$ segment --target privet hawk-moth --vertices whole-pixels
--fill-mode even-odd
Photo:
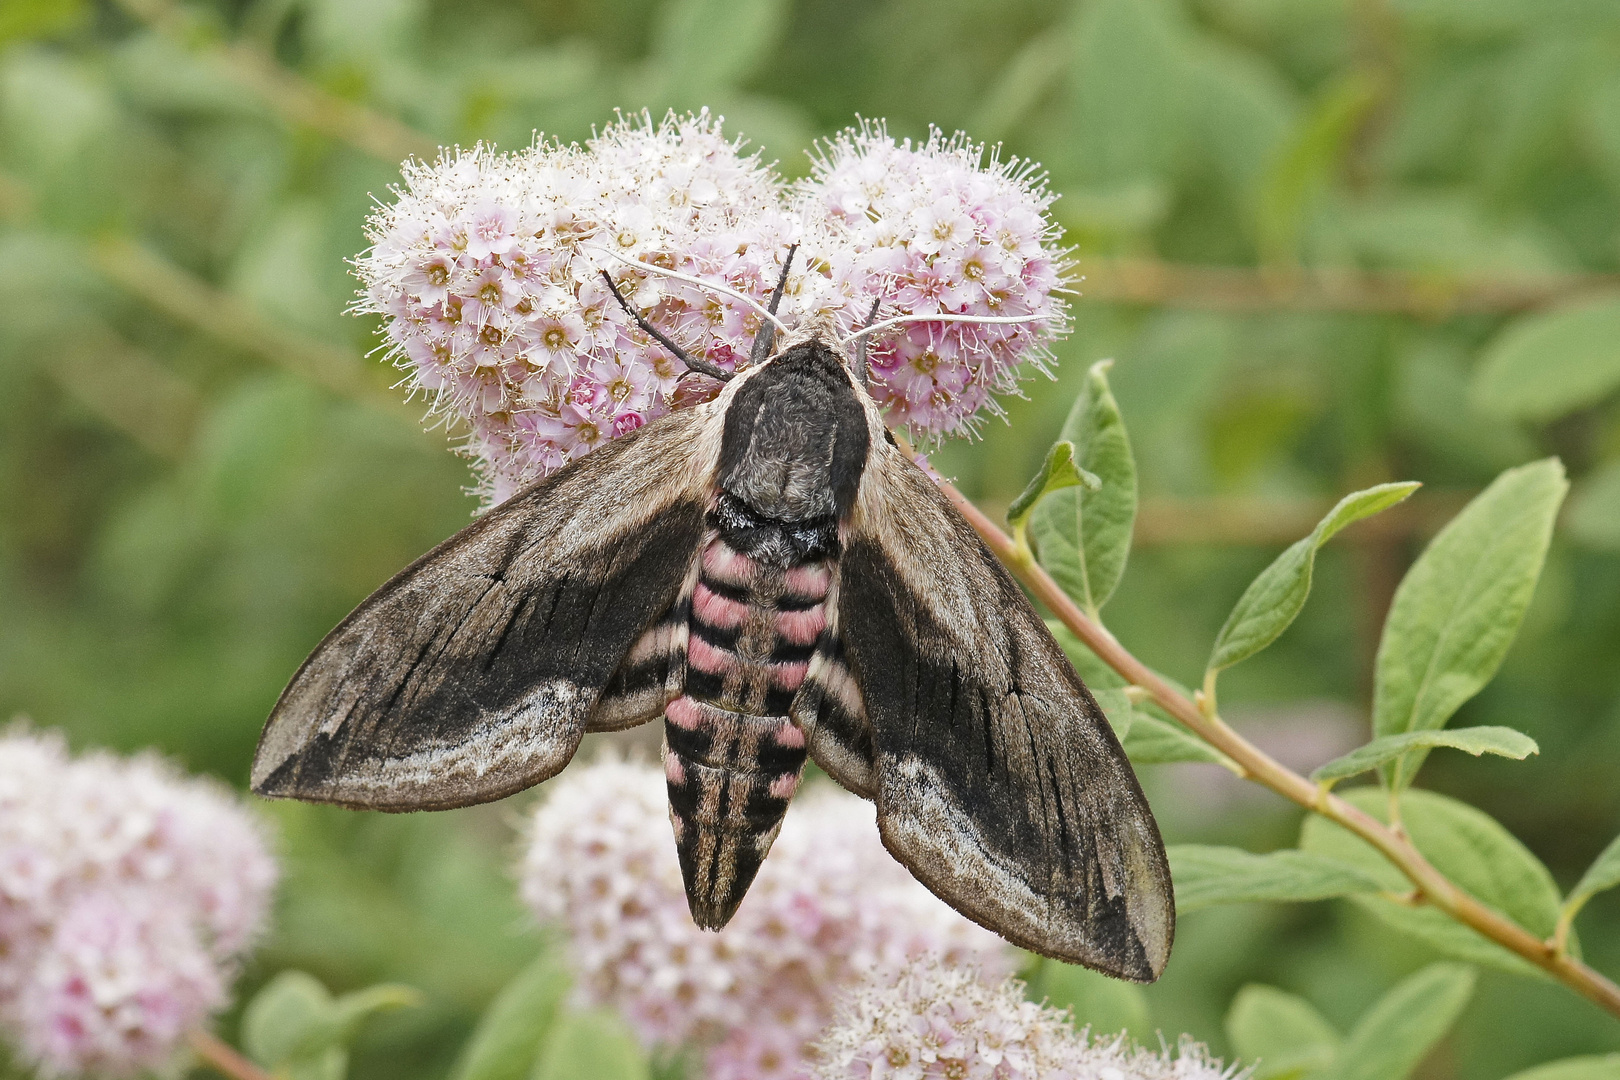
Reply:
[[[501,798],[546,780],[567,765],[586,731],[617,731],[663,717],[670,813],[692,916],[704,928],[723,928],[737,908],[774,840],[808,757],[848,790],[875,802],[882,842],[922,883],[963,914],[1029,950],[1133,980],[1152,981],[1165,967],[1175,927],[1171,882],[1159,830],[1109,723],[1018,585],[920,467],[897,446],[865,386],[865,337],[849,352],[826,332],[809,331],[777,350],[773,321],[762,322],[750,365],[734,376],[680,350],[632,310],[630,314],[692,368],[728,380],[717,398],[665,416],[588,454],[500,505],[393,577],[327,636],[298,671],[268,718],[252,768],[258,793],[389,811],[454,808]]]

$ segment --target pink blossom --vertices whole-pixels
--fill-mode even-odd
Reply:
[[[878,333],[871,342],[872,392],[894,422],[921,439],[969,431],[997,394],[1014,391],[1025,366],[1043,367],[1050,343],[1066,327],[1058,291],[1067,265],[1046,212],[1052,199],[1030,165],[998,160],[961,138],[895,143],[878,124],[848,131],[829,142],[809,181],[790,187],[723,134],[705,111],[692,116],[620,118],[581,148],[538,141],[524,152],[501,154],[483,146],[405,165],[405,187],[369,221],[373,246],[356,264],[365,287],[358,309],[382,314],[393,357],[437,411],[463,423],[487,507],[595,446],[658,418],[670,409],[684,368],[637,328],[607,292],[599,273],[608,270],[634,306],[685,349],[731,371],[746,360],[760,317],[735,298],[624,263],[625,258],[728,286],[760,302],[771,292],[789,244],[802,245],[780,314],[788,326],[815,318],[852,331],[879,300],[885,317],[939,314],[1028,318],[1019,324],[922,323]],[[578,375],[594,378],[612,368],[637,389],[609,413],[572,399],[572,414],[558,398]]]
[[[123,759],[100,753],[71,760],[61,739],[15,730],[0,736],[0,1023],[49,1075],[83,1072],[123,1075],[160,1065],[173,1054],[182,1034],[223,1004],[228,978],[263,926],[276,873],[262,830],[232,797],[212,782],[186,777],[152,756]]]
[[[816,1080],[1119,1080],[1236,1080],[1241,1074],[1210,1057],[1204,1047],[1183,1036],[1175,1051],[1153,1052],[1134,1045],[1124,1034],[1093,1038],[1088,1030],[1076,1032],[1070,1014],[1026,1000],[1022,983],[1012,978],[986,980],[979,971],[930,955],[913,960],[897,972],[877,973],[841,996],[834,1019],[812,1049]]]
[[[834,997],[872,971],[896,971],[911,957],[938,953],[1000,973],[1010,969],[1011,951],[1000,939],[958,915],[914,880],[881,846],[871,805],[828,786],[799,795],[765,864],[731,924],[718,934],[697,929],[690,918],[670,827],[664,775],[655,767],[608,759],[563,773],[536,814],[522,874],[522,895],[540,919],[565,927],[580,991],[590,1002],[618,1007],[648,1046],[702,1045],[709,1080],[806,1076],[804,1048],[829,1021]]]
[[[36,958],[28,992],[15,1010],[21,1048],[45,1076],[91,1075],[124,1077],[167,1065],[188,1029],[226,1003],[224,975],[179,911],[106,891],[82,895],[63,912]]]

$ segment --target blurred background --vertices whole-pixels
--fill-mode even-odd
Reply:
[[[991,512],[1006,508],[1055,436],[1087,365],[1105,356],[1135,445],[1144,497],[1131,565],[1108,614],[1113,631],[1153,666],[1195,682],[1217,628],[1249,579],[1342,493],[1388,479],[1421,479],[1423,492],[1325,549],[1308,609],[1280,643],[1222,680],[1227,718],[1290,765],[1307,769],[1366,739],[1371,654],[1392,589],[1427,537],[1502,468],[1556,452],[1576,481],[1531,611],[1501,674],[1456,721],[1525,729],[1543,749],[1526,764],[1435,754],[1421,782],[1482,806],[1532,848],[1567,887],[1620,826],[1620,131],[1620,4],[1612,0],[1000,0],[356,0],[2,0],[0,21],[0,714],[66,730],[76,745],[152,747],[240,786],[263,718],[302,657],[356,601],[471,516],[468,470],[373,357],[375,325],[346,314],[365,216],[407,156],[480,139],[519,149],[539,130],[572,141],[624,110],[710,107],[790,176],[805,174],[811,143],[865,115],[913,137],[937,124],[1045,163],[1083,279],[1055,382],[1036,377],[979,440],[947,446],[935,463]],[[490,995],[538,949],[507,876],[523,802],[399,818],[276,804],[286,875],[274,930],[245,981],[298,965],[341,990],[388,978],[421,987],[428,1005],[378,1021],[356,1050],[353,1077],[440,1077]],[[1343,1029],[1398,977],[1434,957],[1346,904],[1215,908],[1185,918],[1167,976],[1148,990],[1153,1026],[1225,1047],[1221,1018],[1239,986],[1261,980],[1306,996]],[[1488,1080],[1560,1055],[1620,1050],[1620,1025],[1563,988],[1488,971],[1463,1021],[1419,1075]],[[1208,765],[1143,769],[1166,839],[1276,847],[1297,835],[1299,810]],[[1581,920],[1587,959],[1620,974],[1620,900],[1608,893]]]

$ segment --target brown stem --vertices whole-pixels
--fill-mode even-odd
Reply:
[[[1507,313],[1536,308],[1581,294],[1616,288],[1620,280],[1616,275],[1544,275],[1514,279],[1438,275],[1412,272],[1322,268],[1277,273],[1250,268],[1166,263],[1148,259],[1080,259],[1078,291],[1082,302],[1126,303],[1237,312],[1313,311],[1388,313],[1435,319],[1471,312]]]
[[[392,164],[413,156],[430,160],[439,150],[439,142],[390,116],[327,91],[278,63],[272,55],[253,45],[244,43],[198,43],[189,32],[184,12],[171,0],[121,0],[122,8],[153,29],[169,35],[214,62],[216,71],[251,92],[286,123],[317,131]]]
[[[1372,845],[1410,880],[1427,903],[1530,962],[1616,1016],[1620,1018],[1620,986],[1472,898],[1444,876],[1403,836],[1354,806],[1290,770],[1233,731],[1213,711],[1208,716],[1120,644],[1106,628],[1087,616],[1029,555],[1018,550],[1015,541],[948,483],[941,488],[979,533],[994,553],[1069,630],[1129,683],[1142,688],[1153,701],[1204,740],[1238,764],[1245,777],[1342,826]]]
[[[114,235],[103,239],[89,251],[91,263],[103,276],[151,306],[221,342],[261,358],[340,395],[419,423],[422,410],[402,401],[374,378],[374,373],[358,351],[310,338],[260,314],[245,302],[199,278],[149,249]]]
[[[250,1060],[221,1039],[201,1029],[194,1029],[187,1034],[188,1043],[199,1059],[230,1080],[274,1080],[271,1074]]]

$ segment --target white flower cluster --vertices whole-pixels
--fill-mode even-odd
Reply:
[[[706,112],[682,118],[620,120],[582,147],[540,143],[512,155],[476,148],[405,166],[405,187],[369,221],[373,246],[356,264],[365,288],[358,309],[382,315],[393,356],[440,413],[467,431],[466,449],[480,470],[486,504],[670,410],[685,370],[623,313],[600,277],[607,269],[639,311],[686,350],[730,371],[745,359],[760,318],[745,304],[722,293],[635,268],[639,261],[729,287],[760,302],[769,296],[790,243],[802,244],[781,314],[788,326],[816,316],[853,329],[881,299],[884,317],[921,314],[1028,316],[1029,322],[988,326],[926,321],[874,337],[874,391],[894,419],[922,437],[964,430],[994,392],[1013,390],[1021,363],[1044,360],[1047,345],[1065,326],[1056,296],[1064,266],[1046,210],[1051,200],[1029,169],[983,160],[982,148],[934,137],[921,147],[896,142],[872,125],[834,140],[811,181],[790,190],[755,156],[744,156]]]
[[[1156,1053],[1135,1045],[1122,1035],[1093,1040],[1088,1031],[1075,1032],[1070,1014],[1025,1000],[1023,984],[1010,977],[993,986],[974,971],[933,956],[915,960],[896,977],[869,979],[840,1002],[836,1019],[813,1048],[816,1080],[1234,1080],[1235,1073],[1209,1057],[1204,1047],[1184,1037],[1176,1053]]]
[[[260,828],[234,798],[211,782],[187,778],[153,757],[122,759],[102,753],[71,760],[62,739],[15,730],[0,736],[0,1024],[42,1075],[130,1076],[170,1061],[186,1032],[223,1006],[234,962],[253,941],[264,921],[277,871]]]
[[[565,926],[579,988],[591,1001],[619,1008],[648,1046],[702,1045],[708,1080],[767,1080],[808,1075],[805,1048],[831,1018],[834,998],[873,971],[896,971],[913,956],[940,955],[998,973],[1009,970],[1013,953],[1000,939],[958,915],[916,882],[881,846],[871,805],[838,790],[808,791],[793,802],[780,835],[730,926],[718,933],[701,931],[690,920],[671,829],[663,773],[652,766],[606,760],[563,773],[536,814],[522,874],[522,895],[542,920]]]
[[[994,408],[993,394],[1013,392],[1022,363],[1044,367],[1050,342],[1063,326],[1063,310],[1055,295],[1066,267],[1057,244],[1058,229],[1046,214],[1052,201],[1033,165],[990,158],[960,135],[947,141],[937,130],[919,147],[893,141],[881,124],[869,124],[833,139],[801,191],[807,219],[820,226],[815,245],[828,252],[833,280],[856,298],[883,297],[886,306],[911,314],[949,313],[998,317],[1027,316],[1030,321],[999,324],[918,322],[878,339],[871,351],[873,393],[893,422],[930,435],[961,432],[986,405]]]

